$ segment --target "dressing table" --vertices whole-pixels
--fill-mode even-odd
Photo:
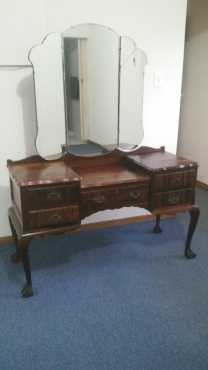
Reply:
[[[166,152],[164,147],[156,149],[148,147],[139,147],[143,134],[142,127],[138,125],[138,116],[141,114],[144,58],[131,39],[125,41],[110,29],[96,25],[80,25],[46,40],[46,50],[49,46],[49,54],[43,49],[44,43],[39,48],[37,57],[37,46],[29,57],[33,62],[35,81],[37,109],[37,118],[39,130],[37,141],[37,149],[40,154],[17,161],[8,160],[12,205],[9,211],[9,220],[17,251],[12,256],[12,262],[22,261],[27,283],[21,291],[23,297],[33,296],[30,261],[28,252],[31,239],[35,237],[81,231],[83,229],[82,220],[95,212],[126,207],[143,207],[156,216],[155,233],[161,232],[160,223],[160,216],[166,214],[176,214],[180,212],[190,212],[190,220],[184,252],[186,258],[190,259],[196,256],[191,247],[191,241],[199,216],[199,208],[194,205],[197,167],[195,162],[181,158]],[[50,112],[51,131],[55,130],[57,142],[49,143],[48,148],[45,138],[42,145],[40,137],[44,138],[48,123],[46,112],[38,103],[41,99],[42,89],[50,80],[50,76],[45,76],[45,67],[42,72],[40,68],[53,50],[59,50],[60,44],[62,49],[61,57],[56,55],[56,70],[59,58],[64,68],[59,65],[59,73],[56,77],[56,83],[59,89],[59,101],[56,105],[60,121],[53,120],[54,111],[48,107],[47,116]],[[115,77],[112,85],[108,78],[108,86],[103,86],[102,105],[94,106],[98,89],[91,74],[90,65],[95,57],[98,65],[102,66],[102,62],[96,54],[92,59],[89,53],[99,38],[108,40],[110,44],[108,56],[110,75]],[[128,100],[128,84],[134,87],[135,78],[140,88],[135,101],[132,101],[132,125],[127,133],[125,121],[128,113],[125,109],[125,95]],[[62,148],[62,152],[56,159],[51,159],[50,155],[56,152],[57,147]],[[111,128],[106,124],[103,131],[103,116],[111,122]],[[57,96],[51,96],[50,103],[51,107]],[[74,121],[77,105],[79,113]],[[92,152],[83,155],[90,147]],[[101,118],[100,111],[104,104],[104,109]],[[123,66],[127,66],[128,73],[124,71]],[[93,103],[89,98],[89,86],[91,96]],[[109,54],[114,56],[109,62]],[[62,118],[65,126],[60,126]],[[110,93],[110,102],[106,99]],[[75,59],[79,65],[79,72],[76,64]],[[96,43],[96,51],[100,48]],[[50,95],[53,90],[50,85]],[[78,129],[75,122],[79,122]],[[64,119],[62,110],[64,106]]]

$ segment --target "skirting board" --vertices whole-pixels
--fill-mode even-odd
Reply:
[[[80,232],[80,231],[100,229],[110,227],[122,225],[126,225],[132,223],[148,221],[154,220],[155,216],[151,214],[147,214],[149,215],[145,215],[136,217],[132,217],[123,219],[106,221],[94,223],[95,224],[83,224],[80,229],[72,231],[74,232],[72,233]],[[4,237],[0,237],[0,246],[6,246],[4,245],[9,244],[13,243],[13,237],[11,236],[6,236]],[[174,217],[172,216],[174,215],[169,216],[165,215],[160,218]]]
[[[197,187],[202,188],[206,190],[208,190],[208,184],[204,183],[200,181],[197,181],[196,185],[197,183]]]
[[[13,243],[13,237],[11,236],[3,236],[5,237],[0,237],[0,246],[3,246],[7,244]]]

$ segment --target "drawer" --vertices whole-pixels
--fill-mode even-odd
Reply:
[[[116,198],[116,191],[111,189],[107,189],[109,190],[97,190],[91,191],[93,190],[87,191],[82,191],[81,194],[81,207],[83,212],[86,213],[90,210],[96,211],[98,210],[102,210],[110,208],[114,208],[114,205],[116,201],[115,196]]]
[[[28,217],[29,228],[32,229],[50,226],[56,226],[70,224],[75,223],[79,223],[80,221],[80,215],[79,206],[71,206],[69,207],[65,207],[59,208],[49,209],[38,211],[34,210],[29,212],[29,219]]]
[[[135,186],[122,187],[118,189],[117,194],[117,201],[123,203],[124,203],[127,205],[138,205],[146,203],[148,203],[148,200],[149,188],[147,185],[143,186],[137,186],[133,185]]]
[[[140,186],[142,185],[137,186],[133,185],[134,186],[122,186],[114,188],[108,188],[100,190],[96,190],[84,191],[81,192],[81,197],[82,207],[85,211],[91,209],[95,210],[93,211],[100,210],[118,208],[126,206],[130,206],[132,205],[145,207],[148,203],[148,196],[149,190],[148,186]]]
[[[180,171],[154,175],[153,182],[153,187],[154,191],[159,191],[157,192],[186,188],[193,188],[195,187],[196,179],[196,173],[197,173],[196,169],[194,169],[190,170]]]
[[[166,206],[172,206],[186,204],[192,204],[194,203],[195,193],[194,189],[182,189],[184,190],[177,191],[165,192],[161,193],[157,193],[153,195],[153,208],[158,208]]]
[[[79,201],[79,185],[73,185],[57,186],[52,186],[42,187],[27,189],[23,190],[23,201],[26,206],[28,210],[45,209],[59,207],[63,207],[72,204],[77,204]]]

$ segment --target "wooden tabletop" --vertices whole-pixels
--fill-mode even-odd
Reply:
[[[104,165],[99,166],[76,168],[74,171],[68,164],[63,161],[46,161],[44,162],[26,163],[8,164],[10,175],[19,186],[30,186],[63,183],[68,183],[76,181],[81,182],[81,186],[82,188],[112,185],[117,184],[139,182],[149,182],[149,176],[145,174],[143,170],[132,170],[128,168],[127,164],[116,163],[104,166]],[[19,170],[21,165],[21,171]]]
[[[176,170],[180,169],[196,167],[197,165],[196,163],[187,159],[182,158],[167,152],[156,152],[158,153],[141,154],[141,155],[136,154],[136,155],[132,154],[127,156],[128,159],[133,162],[148,170],[153,171],[159,171],[171,169],[171,170],[176,169]]]
[[[124,183],[147,182],[150,180],[150,177],[143,172],[142,170],[138,171],[134,171],[130,169],[128,169],[127,164],[113,164],[106,166],[93,167],[85,168],[77,168],[76,171],[80,177],[81,183],[81,188],[96,187],[103,186],[120,184]]]
[[[9,168],[10,175],[19,186],[29,186],[42,185],[62,183],[70,183],[76,181],[80,181],[79,176],[67,165],[66,165],[64,161],[46,161],[38,163],[30,163],[12,164],[8,165],[8,170]]]

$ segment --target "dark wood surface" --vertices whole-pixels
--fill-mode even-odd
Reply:
[[[175,206],[187,204],[194,204],[195,188],[197,168],[196,163],[184,159],[182,160],[171,154],[164,151],[164,147],[154,149],[145,147],[137,150],[130,154],[125,153],[118,150],[101,156],[89,157],[79,157],[67,154],[61,159],[48,162],[36,156],[25,160],[15,162],[7,161],[10,175],[11,191],[13,206],[24,231],[30,230],[34,228],[58,225],[73,222],[77,224],[83,218],[99,210],[119,208],[125,206],[139,206],[147,209],[152,212],[156,209],[171,206]]]
[[[115,163],[110,165],[100,166],[86,167],[80,168],[76,168],[76,172],[79,175],[81,183],[81,188],[84,189],[92,187],[99,187],[113,185],[126,184],[138,182],[145,183],[149,183],[149,177],[143,170],[133,171],[127,167],[125,163]]]
[[[37,162],[31,161],[25,160],[27,161],[20,161],[15,162],[9,161],[8,164],[8,168],[10,173],[10,177],[15,181],[18,186],[23,187],[28,187],[38,185],[43,185],[64,183],[79,182],[79,177],[63,160],[49,161],[45,161],[41,160]]]
[[[196,168],[190,170],[186,168],[182,170],[172,171],[166,171],[158,174],[154,174],[153,179],[153,186],[155,191],[160,192],[160,191],[173,190],[187,188],[194,188],[196,183]]]
[[[24,297],[32,295],[32,284],[29,257],[26,251],[31,238],[42,235],[79,230],[83,218],[96,212],[102,210],[133,206],[145,208],[156,215],[156,224],[155,231],[161,231],[160,224],[160,215],[174,213],[190,211],[190,225],[187,238],[185,254],[187,258],[195,257],[190,246],[192,237],[197,223],[199,213],[194,207],[197,164],[191,161],[179,158],[169,153],[165,153],[164,147],[157,149],[143,147],[129,154],[116,150],[101,156],[87,157],[78,157],[67,153],[60,159],[48,162],[37,156],[20,161],[8,161],[8,166],[10,178],[12,206],[9,212],[9,218],[12,232],[16,242],[16,252],[13,260],[22,258],[27,283],[22,293]]]
[[[128,155],[128,159],[139,165],[144,168],[150,171],[155,171],[157,172],[170,170],[173,171],[174,169],[178,170],[182,170],[185,168],[190,168],[197,167],[197,164],[195,162],[179,157],[167,152],[161,152],[163,151],[155,153],[154,151],[153,153],[139,154],[135,153],[135,154]]]

